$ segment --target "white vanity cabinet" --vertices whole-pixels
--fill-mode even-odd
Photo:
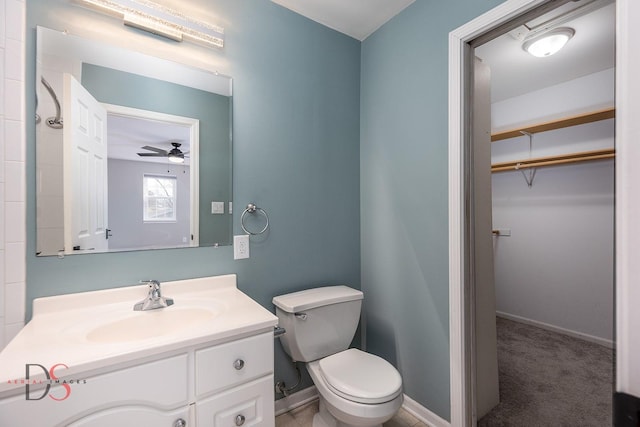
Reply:
[[[63,398],[68,392],[60,386],[51,387],[48,393],[43,389],[32,391],[30,395],[43,398],[39,400],[26,400],[24,390],[18,395],[0,400],[0,426],[17,425],[91,427],[133,426],[138,427],[191,427],[274,426],[273,351],[273,333],[270,331],[217,345],[193,347],[180,354],[126,368],[88,377],[80,375],[73,377],[81,383],[72,385],[67,398],[58,402],[52,398]]]
[[[33,318],[0,353],[0,426],[75,427],[218,427],[251,426],[274,427],[273,332],[278,317],[237,289],[236,275],[224,275],[162,283],[163,293],[175,299],[175,304],[168,308],[145,311],[133,311],[134,303],[149,294],[149,287],[145,285],[110,289],[34,299]],[[49,384],[48,377],[68,382],[63,385]],[[42,383],[30,385],[27,397],[26,379]]]

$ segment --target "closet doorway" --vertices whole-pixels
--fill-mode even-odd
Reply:
[[[471,274],[475,276],[473,316],[475,320],[475,417],[482,427],[505,425],[551,424],[611,425],[611,398],[613,386],[614,280],[614,59],[615,5],[612,0],[578,0],[521,20],[518,26],[472,48],[477,59],[473,119],[476,130],[474,137],[473,232],[474,260]],[[537,35],[562,28],[572,29],[574,35],[564,49],[551,57],[534,58],[522,49],[523,44]],[[486,143],[481,141],[485,125]]]

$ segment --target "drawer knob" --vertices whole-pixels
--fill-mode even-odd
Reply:
[[[186,427],[187,424],[185,420],[181,418],[178,418],[174,423],[173,427]]]
[[[245,364],[244,360],[240,359],[237,359],[233,364],[233,365],[236,370],[242,370]]]
[[[244,416],[240,414],[235,417],[235,425],[237,426],[241,426],[243,425],[245,421],[245,417]]]

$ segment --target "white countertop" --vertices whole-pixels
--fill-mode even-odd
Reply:
[[[272,330],[277,323],[277,317],[236,288],[236,275],[226,275],[161,283],[162,296],[174,299],[174,305],[160,309],[134,313],[133,305],[147,296],[148,286],[144,285],[34,299],[32,319],[6,347],[0,354],[0,397],[24,393],[24,384],[18,381],[25,378],[25,364],[39,364],[47,368],[60,363],[69,367],[65,370],[55,369],[60,378],[74,376],[119,364],[201,344],[212,344],[259,332]],[[212,310],[215,314],[205,321],[198,321],[184,328],[175,324],[176,330],[165,334],[162,325],[158,328],[150,328],[150,337],[128,339],[126,330],[122,331],[123,339],[110,342],[96,342],[86,338],[88,333],[115,319],[146,315],[163,316],[158,310],[165,310],[173,316],[167,330],[175,323],[179,323],[182,316],[177,314],[181,309],[186,314],[191,307],[197,310]]]

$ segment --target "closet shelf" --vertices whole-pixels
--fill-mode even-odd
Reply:
[[[615,117],[615,108],[608,108],[578,115],[572,116],[557,120],[545,122],[515,129],[498,132],[491,135],[491,142],[522,136],[524,131],[531,134],[541,132],[558,129],[613,118]]]
[[[534,158],[522,160],[498,163],[492,164],[491,169],[492,172],[500,172],[555,165],[583,162],[614,158],[615,156],[615,149],[598,150],[582,152],[551,156]]]

